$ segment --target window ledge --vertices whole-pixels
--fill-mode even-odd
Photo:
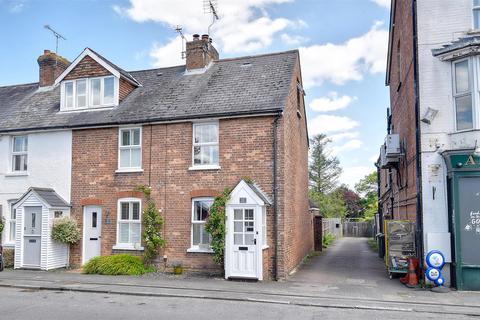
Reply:
[[[265,246],[262,246],[262,250],[268,249],[271,248],[267,245],[263,245]]]
[[[12,249],[10,248],[15,248],[15,243],[13,242],[11,243],[6,243],[2,244],[3,248],[7,248]]]
[[[193,166],[189,167],[189,171],[207,170],[220,170],[221,168],[220,166],[216,165],[204,165],[202,166]]]
[[[137,247],[130,245],[121,244],[117,244],[112,247],[113,250],[124,250],[139,251],[143,251],[144,249],[144,247],[143,246]]]
[[[143,173],[144,171],[143,169],[139,168],[136,169],[134,168],[130,169],[119,169],[115,170],[115,173]]]
[[[213,250],[209,249],[191,248],[188,248],[190,249],[187,249],[187,253],[205,253],[212,254],[214,253]]]
[[[28,172],[10,172],[5,174],[5,177],[10,177],[23,176],[27,176],[29,175]]]

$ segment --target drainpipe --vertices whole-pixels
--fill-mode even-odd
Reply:
[[[274,255],[273,272],[275,281],[278,281],[278,207],[277,203],[278,199],[277,176],[277,158],[278,144],[277,137],[278,125],[278,121],[280,117],[280,114],[277,114],[273,122],[273,172],[272,170],[273,178],[273,233],[275,246]]]
[[[423,222],[422,191],[421,148],[420,116],[419,88],[418,57],[417,10],[417,0],[413,0],[412,6],[413,26],[413,40],[414,78],[415,112],[416,143],[416,185],[417,193],[416,216],[417,250],[417,256],[419,260],[420,269],[423,267]]]

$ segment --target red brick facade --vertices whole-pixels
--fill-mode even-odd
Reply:
[[[402,148],[406,154],[401,159],[397,170],[393,169],[380,169],[380,208],[387,219],[416,220],[416,157],[417,153],[416,146],[415,109],[414,64],[413,30],[412,1],[395,1],[396,7],[394,11],[395,15],[393,22],[394,26],[391,32],[390,66],[389,83],[390,90],[391,122],[391,133],[399,134]]]
[[[112,247],[116,244],[117,218],[117,202],[119,198],[132,197],[141,198],[140,194],[134,191],[138,185],[151,185],[152,196],[165,222],[163,230],[166,246],[160,256],[167,255],[167,264],[180,260],[185,268],[219,271],[219,267],[213,263],[212,255],[207,253],[188,253],[191,243],[192,198],[209,196],[214,197],[226,187],[233,187],[244,177],[252,178],[273,200],[273,127],[276,116],[258,116],[254,117],[219,119],[219,164],[221,168],[217,170],[189,170],[192,164],[192,122],[142,125],[142,172],[132,173],[114,173],[118,168],[118,127],[98,129],[73,130],[72,147],[72,214],[82,228],[84,206],[93,204],[102,206],[104,221],[107,214],[111,223],[102,225],[102,256],[117,253]],[[312,219],[308,209],[308,177],[307,168],[308,146],[304,106],[297,107],[297,79],[301,79],[297,63],[284,113],[278,122],[277,138],[278,142],[278,235],[278,274],[280,278],[286,277],[313,248],[313,232]],[[274,258],[273,207],[267,207],[267,236],[269,248],[263,250],[264,279],[272,279]],[[71,249],[71,263],[78,266],[81,262],[81,241]]]

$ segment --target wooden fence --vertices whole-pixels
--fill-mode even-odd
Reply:
[[[374,232],[373,221],[368,222],[360,221],[348,221],[348,220],[343,222],[343,235],[346,237],[372,237],[374,236]]]

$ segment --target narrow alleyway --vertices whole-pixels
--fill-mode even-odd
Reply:
[[[371,298],[376,297],[384,299],[394,295],[410,293],[412,290],[407,288],[396,279],[390,280],[387,275],[384,263],[372,249],[368,245],[367,238],[354,238],[346,237],[337,240],[327,249],[304,265],[298,272],[289,279],[290,284],[299,287],[309,285],[312,289],[316,288],[318,292],[327,292],[337,295],[356,296],[363,297],[367,296]]]

